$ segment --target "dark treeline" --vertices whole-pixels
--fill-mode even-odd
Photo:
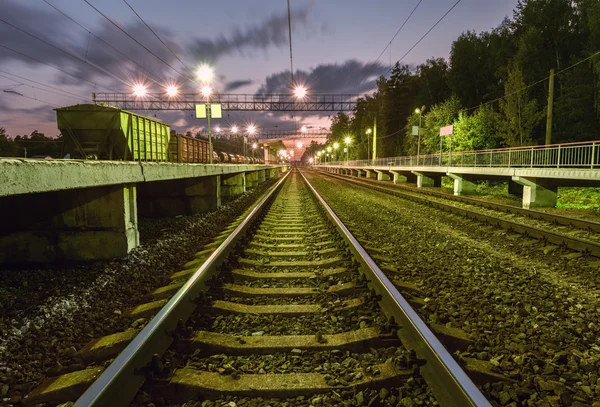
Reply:
[[[469,30],[453,41],[449,61],[435,57],[412,69],[405,65],[395,64],[388,79],[381,77],[373,94],[360,99],[351,116],[340,113],[334,118],[328,143],[340,142],[349,135],[353,140],[349,158],[367,159],[367,131],[377,118],[377,153],[379,157],[417,154],[417,137],[412,135],[412,127],[419,125],[419,115],[414,109],[422,108],[421,155],[440,151],[439,127],[454,124],[452,150],[467,150],[538,144],[545,142],[550,69],[556,70],[551,143],[572,142],[598,139],[600,130],[600,57],[596,54],[600,49],[600,1],[593,0],[520,0],[512,19],[505,19],[496,29],[478,34]],[[311,156],[319,147],[315,146],[306,153]]]
[[[44,157],[49,156],[53,158],[59,158],[61,153],[62,143],[61,137],[48,137],[36,130],[29,135],[19,136],[12,138],[7,135],[5,129],[0,127],[0,157]]]

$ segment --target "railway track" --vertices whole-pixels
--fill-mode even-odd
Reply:
[[[439,192],[401,185],[387,184],[381,181],[365,181],[325,172],[319,173],[367,188],[378,191],[439,209],[506,229],[560,246],[565,246],[573,250],[600,257],[600,223],[501,204],[486,201],[474,198],[449,195]]]
[[[258,204],[190,262],[187,269],[173,274],[171,284],[152,293],[150,302],[130,311],[132,320],[146,314],[152,309],[161,309],[141,331],[121,333],[120,346],[116,337],[95,339],[80,352],[87,353],[88,369],[48,380],[23,400],[29,405],[45,402],[56,404],[79,397],[74,406],[180,405],[191,400],[209,400],[205,406],[321,405],[424,405],[467,406],[487,406],[491,405],[441,343],[451,348],[456,346],[457,334],[438,327],[437,335],[419,318],[397,287],[413,302],[417,297],[408,284],[388,279],[319,195],[298,171],[292,171],[261,199]],[[486,380],[500,380],[479,370]],[[106,360],[116,356],[110,365]]]

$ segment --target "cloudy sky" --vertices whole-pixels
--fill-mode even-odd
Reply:
[[[221,0],[217,1],[173,0],[0,0],[0,127],[4,127],[9,135],[28,134],[37,129],[49,135],[58,135],[53,108],[89,102],[93,92],[130,92],[133,84],[141,81],[147,84],[150,91],[161,91],[166,83],[177,83],[182,91],[198,91],[187,78],[202,62],[213,66],[217,75],[212,87],[220,93],[290,93],[287,0]],[[291,0],[293,55],[295,75],[307,81],[311,93],[365,93],[373,89],[375,77],[388,71],[389,66],[400,58],[455,4],[455,0]],[[448,57],[452,41],[465,30],[483,31],[498,25],[505,16],[511,16],[518,0],[462,0],[453,10],[401,63],[416,65],[431,57]],[[290,113],[230,113],[219,123],[222,127],[252,122],[263,130],[292,129],[296,126],[329,127],[330,115],[291,117]],[[180,133],[206,125],[190,116],[191,112],[145,112],[168,122]],[[374,62],[418,3],[418,8],[378,62]],[[135,12],[152,28],[169,49],[144,25]]]

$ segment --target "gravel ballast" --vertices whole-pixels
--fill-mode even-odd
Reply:
[[[169,283],[168,276],[188,261],[259,197],[275,180],[271,180],[221,207],[216,211],[208,214],[157,219],[139,219],[139,226],[142,244],[124,258],[80,264],[47,265],[27,268],[5,267],[0,273],[0,404],[8,406],[19,405],[22,398],[45,377],[77,370],[85,367],[75,353],[91,339],[124,330],[131,326],[142,327],[148,320],[132,321],[122,315],[127,308],[147,301],[142,297],[156,288]]]
[[[516,382],[483,386],[484,393],[498,406],[600,406],[600,321],[598,259],[494,228],[428,207],[311,173],[309,179],[337,213],[364,242],[381,249],[390,262],[380,263],[398,271],[388,275],[419,285],[427,295],[427,304],[420,312],[426,321],[463,329],[475,339],[474,346],[460,356],[473,357],[491,362],[496,370]]]

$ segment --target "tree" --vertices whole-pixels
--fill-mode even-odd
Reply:
[[[494,148],[499,144],[500,138],[498,134],[498,115],[491,106],[487,105],[476,110],[474,114],[470,115],[463,112],[460,113],[458,119],[454,124],[454,130],[452,138],[453,150],[461,151],[466,150],[477,150]]]
[[[544,114],[537,109],[537,101],[529,98],[529,93],[524,83],[522,70],[517,67],[510,72],[505,87],[505,95],[504,99],[500,100],[500,108],[503,115],[500,121],[501,136],[507,146],[520,146],[532,144],[533,139],[533,129],[540,121]]]

